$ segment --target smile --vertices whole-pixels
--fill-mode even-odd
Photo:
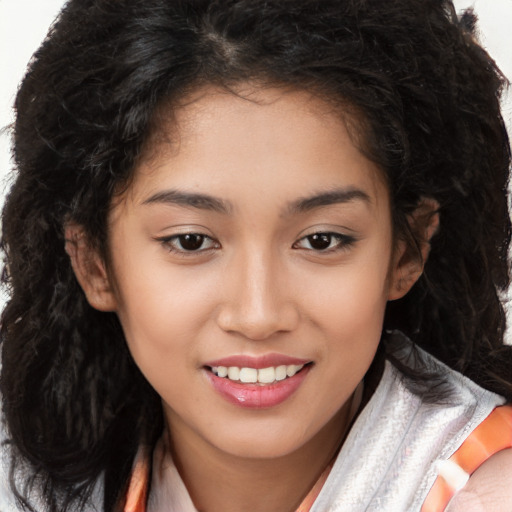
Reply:
[[[258,359],[237,357],[224,359],[204,367],[205,373],[212,388],[230,403],[243,408],[258,409],[275,407],[291,398],[302,385],[313,366],[313,362],[278,356],[280,357],[267,357]],[[276,359],[273,366],[269,359]]]
[[[212,373],[219,377],[228,379],[235,382],[239,382],[249,384],[272,384],[292,377],[302,369],[304,365],[297,365],[292,364],[288,365],[280,365],[276,367],[268,367],[259,369],[250,367],[224,366],[219,366],[211,367]]]

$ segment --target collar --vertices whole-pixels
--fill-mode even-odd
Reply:
[[[126,503],[123,512],[148,512],[149,485],[151,476],[151,467],[152,461],[151,450],[145,447],[141,447],[138,452],[134,462],[126,499]],[[310,491],[296,510],[296,512],[309,512],[320,492],[334,464],[334,459],[325,469]],[[189,508],[192,503],[183,483],[176,470],[174,464],[167,465],[166,471],[174,471],[175,475],[171,480],[171,493],[177,491],[177,497],[181,496],[181,500],[190,502]],[[183,508],[172,510],[172,512],[185,512]],[[162,452],[160,441],[155,450]],[[195,508],[191,508],[190,512],[197,512]],[[154,512],[161,512],[157,507]],[[185,497],[183,495],[182,489],[185,489]],[[161,458],[161,452],[157,457]]]

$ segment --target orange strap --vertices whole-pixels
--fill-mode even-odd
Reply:
[[[124,512],[146,512],[146,507],[148,495],[151,457],[149,455],[149,449],[139,449],[139,451],[134,462],[126,499],[126,503],[124,508]]]
[[[512,448],[512,405],[496,407],[491,413],[467,438],[449,460],[457,465],[465,472],[470,475],[490,457],[503,449]],[[456,491],[443,477],[439,476],[434,483],[420,512],[443,512]]]

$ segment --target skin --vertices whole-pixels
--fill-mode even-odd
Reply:
[[[294,511],[338,448],[348,427],[351,399],[373,360],[380,339],[386,303],[405,295],[422,271],[421,264],[393,234],[388,191],[380,170],[355,147],[341,115],[317,98],[305,92],[246,87],[242,96],[211,88],[202,89],[184,101],[165,130],[165,138],[138,167],[130,187],[113,206],[109,223],[111,258],[108,271],[102,259],[84,242],[68,248],[77,276],[94,308],[118,313],[133,358],[162,399],[173,458],[197,508],[203,511]],[[298,390],[281,404],[265,409],[244,409],[225,400],[211,387],[204,362],[232,355],[261,355],[277,353],[308,360],[312,367]],[[199,250],[186,252],[180,246],[186,233],[206,235]],[[311,236],[328,232],[329,250],[314,249]],[[207,194],[216,200],[199,203],[182,194]],[[68,239],[80,227],[68,226]]]
[[[510,512],[512,509],[512,449],[506,449],[499,452],[482,464],[473,474],[464,488],[452,498],[446,510],[448,512],[484,512],[488,511],[499,512]]]

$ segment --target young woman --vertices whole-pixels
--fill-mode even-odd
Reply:
[[[512,505],[512,408],[512,349],[503,343],[505,319],[500,296],[510,282],[507,255],[511,233],[506,194],[511,153],[498,104],[504,79],[471,35],[472,15],[457,19],[451,2],[438,0],[266,0],[143,0],[70,0],[33,61],[17,96],[14,150],[18,173],[3,212],[4,281],[12,294],[2,318],[2,399],[11,457],[11,484],[18,506],[29,510],[202,511],[378,511],[509,510]]]

